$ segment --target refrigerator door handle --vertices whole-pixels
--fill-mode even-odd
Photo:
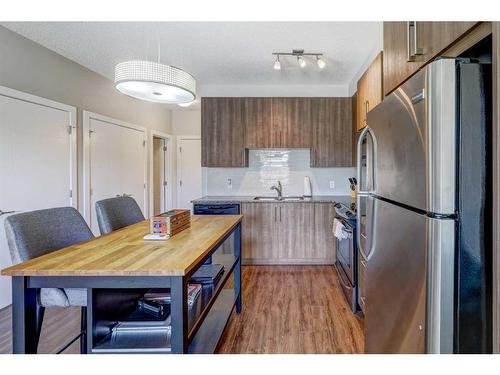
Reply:
[[[361,212],[360,208],[361,206],[360,201],[361,197],[358,195],[356,204],[358,208],[357,215],[357,226],[358,230],[356,230],[357,244],[361,255],[365,263],[368,264],[368,262],[375,252],[375,246],[376,238],[374,229],[375,227],[375,216],[376,205],[374,200],[370,211],[370,215],[367,215],[367,220],[365,224],[365,228],[368,228],[369,233],[366,233],[366,241],[369,245],[369,251],[367,254],[363,248],[361,238]]]
[[[357,211],[357,223],[356,238],[359,251],[364,261],[367,262],[368,258],[363,248],[361,238],[361,227],[362,229],[361,222],[361,204],[360,199],[361,201],[361,196],[357,194],[357,200],[356,204],[358,208]]]
[[[357,148],[357,172],[358,190],[358,194],[366,194],[370,192],[368,191],[364,191],[363,188],[363,183],[364,179],[362,179],[361,174],[361,165],[362,161],[361,156],[362,143],[365,136],[369,131],[369,127],[365,127],[360,134],[358,141]]]

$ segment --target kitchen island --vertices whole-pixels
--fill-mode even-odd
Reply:
[[[34,330],[36,326],[37,288],[87,288],[87,353],[213,353],[233,310],[241,311],[241,215],[225,216],[192,216],[191,227],[165,241],[144,241],[143,236],[149,233],[149,221],[144,221],[91,240],[74,245],[13,266],[3,270],[2,275],[12,276],[13,312],[13,353],[36,353],[37,341]],[[151,288],[170,288],[170,331],[147,332],[124,341],[113,340],[112,328],[136,313],[138,298]],[[216,283],[203,289],[194,309],[188,309],[187,289],[190,278],[210,256],[214,264],[222,264],[225,270]],[[234,241],[234,254],[220,254],[218,250],[229,237]],[[234,283],[227,282],[232,274]]]

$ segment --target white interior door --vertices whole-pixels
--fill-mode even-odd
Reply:
[[[76,108],[6,88],[0,86],[0,210],[4,212],[13,211],[17,212],[64,206],[76,206],[77,198],[71,193],[76,185],[76,134],[75,128]],[[4,221],[9,214],[0,214],[0,270],[12,264],[5,236]],[[11,281],[9,277],[0,277],[0,308],[11,303]]]
[[[178,208],[192,209],[192,205],[191,200],[202,197],[202,181],[201,158],[201,138],[178,137],[178,142],[177,167],[178,165],[177,178],[177,200]]]
[[[146,162],[145,129],[140,127],[102,116],[91,113],[85,111],[84,116],[85,132],[89,135],[86,144],[86,164],[85,168],[87,189],[85,202],[86,218],[94,234],[100,234],[96,217],[95,203],[100,200],[126,194],[133,197],[140,207],[142,212],[147,216],[146,207]]]

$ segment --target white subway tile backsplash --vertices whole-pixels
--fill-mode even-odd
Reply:
[[[304,176],[310,176],[313,195],[349,195],[349,186],[348,177],[355,177],[355,168],[310,168],[310,154],[309,149],[251,149],[249,153],[249,168],[203,168],[204,195],[214,196],[221,195],[273,195],[276,193],[269,190],[278,180],[283,184],[283,195],[302,195],[304,187]],[[330,189],[330,181],[334,181],[334,188]],[[230,179],[232,188],[228,188],[228,179]]]

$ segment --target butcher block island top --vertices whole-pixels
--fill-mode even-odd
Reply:
[[[65,248],[2,270],[1,274],[11,276],[183,276],[189,274],[198,263],[205,256],[216,246],[218,242],[231,232],[242,220],[243,215],[193,215],[191,221],[191,227],[173,236],[165,241],[146,241],[142,238],[149,233],[150,224],[148,220],[126,227],[103,236]]]

